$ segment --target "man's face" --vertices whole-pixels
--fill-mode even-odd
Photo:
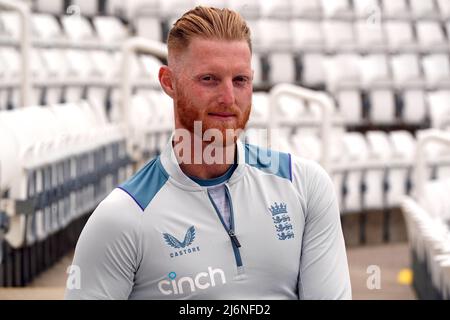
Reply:
[[[174,90],[175,114],[176,128],[184,128],[194,133],[194,121],[202,121],[202,134],[209,129],[218,129],[225,138],[226,129],[238,130],[244,128],[248,120],[251,108],[252,88],[251,54],[247,42],[241,41],[207,40],[198,38],[194,38],[186,50],[178,55],[177,63],[177,69],[175,73]],[[226,141],[230,143],[235,141]]]

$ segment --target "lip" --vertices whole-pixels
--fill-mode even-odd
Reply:
[[[217,112],[211,113],[213,112],[209,113],[208,112],[208,116],[210,116],[218,119],[227,120],[235,117],[235,114],[226,112]]]

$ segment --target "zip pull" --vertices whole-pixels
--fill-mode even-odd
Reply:
[[[232,241],[233,241],[237,248],[240,248],[241,246],[241,245],[238,239],[233,230],[230,229],[228,233]]]

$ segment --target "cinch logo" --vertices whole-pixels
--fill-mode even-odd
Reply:
[[[177,280],[176,278],[177,276],[175,272],[171,272],[167,275],[170,280],[162,280],[158,283],[158,287],[161,293],[165,295],[170,295],[172,294],[177,295],[184,294],[184,290],[188,289],[190,293],[191,292],[195,292],[197,289],[201,290],[205,290],[211,287],[216,287],[216,276],[218,276],[219,281],[221,280],[222,284],[226,284],[226,279],[224,271],[220,268],[214,269],[212,267],[208,267],[208,272],[200,272],[194,278],[188,277],[183,277]]]
[[[185,236],[183,242],[179,241],[178,239],[171,235],[167,233],[163,233],[163,237],[167,244],[172,247],[178,249],[183,249],[175,252],[170,253],[171,258],[185,254],[189,254],[191,253],[200,251],[200,247],[199,246],[187,249],[184,249],[185,248],[189,246],[193,243],[196,234],[195,227],[191,226],[187,231]]]

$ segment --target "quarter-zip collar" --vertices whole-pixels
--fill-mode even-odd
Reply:
[[[204,191],[206,188],[199,185],[191,179],[182,171],[176,158],[172,144],[174,134],[172,134],[168,142],[162,151],[160,157],[161,163],[163,167],[169,175],[172,182],[181,188],[192,191]],[[232,185],[241,179],[245,170],[245,148],[242,142],[238,138],[236,152],[237,150],[237,166],[229,180],[227,185]]]

